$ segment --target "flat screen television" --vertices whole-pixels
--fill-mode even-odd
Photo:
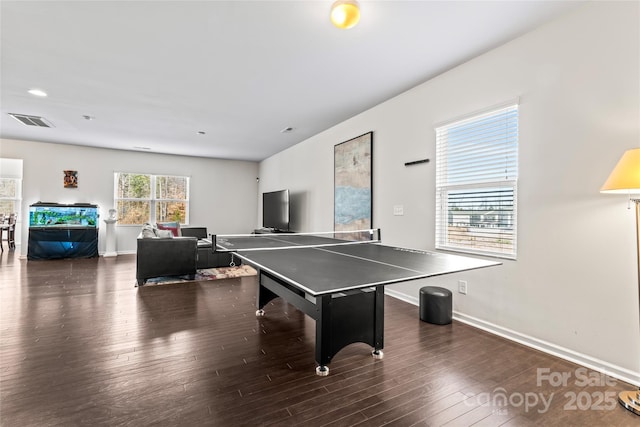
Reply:
[[[277,191],[267,192],[263,193],[263,228],[270,229],[277,232],[288,232],[290,225],[290,213],[289,190],[281,190]]]

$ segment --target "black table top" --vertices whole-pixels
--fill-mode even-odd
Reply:
[[[284,235],[258,239],[252,236],[227,238],[223,237],[217,241],[218,248],[233,252],[245,261],[284,280],[288,283],[314,296],[334,293],[380,285],[384,285],[456,272],[498,265],[501,263],[463,256],[386,246],[378,243],[362,242],[354,244],[342,244],[340,240],[314,236]],[[315,244],[321,245],[314,247],[304,247]],[[258,247],[258,242],[262,244],[262,248]]]

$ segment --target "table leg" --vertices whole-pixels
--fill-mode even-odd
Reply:
[[[261,317],[265,315],[264,307],[272,300],[279,297],[265,287],[259,286],[258,292],[256,316]]]
[[[263,285],[262,274],[260,277],[260,282],[258,288],[258,293],[256,301],[257,305],[257,309],[256,314],[257,317],[261,317],[265,315],[264,307],[272,300],[279,296],[273,292],[269,289]]]
[[[351,343],[362,342],[368,344],[373,347],[373,358],[382,359],[384,324],[384,289],[382,285],[368,288],[310,297],[300,290],[286,283],[279,278],[260,270],[256,315],[260,317],[265,314],[263,309],[271,300],[280,297],[314,319],[316,323],[315,359],[318,365],[316,371],[317,375],[324,376],[328,375],[328,365],[333,357],[343,348]]]
[[[334,356],[332,342],[332,333],[333,329],[332,324],[332,295],[326,295],[316,298],[316,305],[318,313],[316,320],[316,337],[315,350],[316,354],[315,358],[318,365],[316,369],[316,374],[320,376],[327,376],[330,369],[326,366]]]
[[[324,376],[328,374],[327,366],[335,355],[343,348],[352,343],[361,342],[371,345],[374,349],[372,353],[374,358],[379,359],[383,358],[384,308],[384,290],[382,285],[372,288],[322,296],[316,299],[316,305],[319,313],[316,319],[316,361],[319,365],[316,371],[318,375]]]

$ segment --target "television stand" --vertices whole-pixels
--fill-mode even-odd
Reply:
[[[259,229],[255,229],[252,234],[265,234],[284,233],[290,233],[290,231],[285,231],[274,229],[265,228],[261,228]]]

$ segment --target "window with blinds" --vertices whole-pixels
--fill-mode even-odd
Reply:
[[[510,104],[436,127],[436,248],[512,259],[516,259],[516,222],[518,163],[518,103]]]

